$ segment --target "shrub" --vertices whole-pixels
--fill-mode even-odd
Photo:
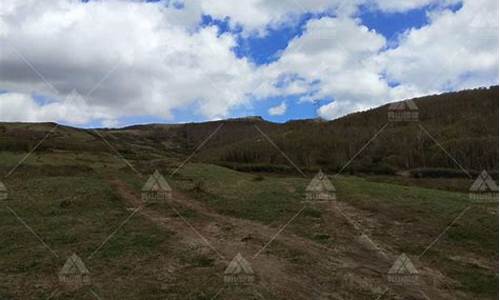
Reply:
[[[461,170],[456,169],[440,168],[418,168],[409,171],[410,175],[415,178],[460,178],[467,177],[467,175]]]

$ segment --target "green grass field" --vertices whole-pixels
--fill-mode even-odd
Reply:
[[[375,214],[382,226],[371,233],[379,240],[399,251],[418,256],[466,207],[471,207],[422,258],[422,263],[436,266],[452,279],[457,281],[461,290],[483,297],[493,297],[497,294],[498,280],[495,270],[498,257],[498,211],[494,205],[481,205],[471,204],[467,194],[433,189],[369,181],[364,178],[343,176],[333,180],[338,193],[336,198],[370,214]],[[305,189],[310,179],[299,178],[273,177],[258,178],[254,175],[245,174],[215,166],[198,164],[188,166],[182,170],[181,175],[192,180],[197,184],[202,183],[201,191],[194,191],[195,198],[205,202],[220,213],[273,225],[278,226],[284,223],[303,206]],[[333,245],[336,241],[328,241],[328,236],[320,230],[314,231],[323,220],[321,210],[313,207],[309,207],[288,229],[309,238]],[[187,184],[182,180],[178,186],[180,189],[193,190],[193,183]],[[484,266],[478,267],[475,259],[484,262]],[[394,229],[395,235],[386,234]],[[451,261],[450,256],[456,257]]]
[[[138,177],[119,159],[110,155],[80,155],[72,153],[54,153],[45,155],[33,155],[7,179],[3,180],[9,191],[9,199],[2,202],[1,217],[0,275],[4,279],[0,284],[0,299],[90,299],[94,292],[104,299],[177,299],[210,299],[218,292],[214,268],[223,269],[212,256],[179,247],[175,233],[150,222],[142,216],[136,215],[120,227],[130,214],[131,210],[110,185],[107,178],[119,178],[138,194],[147,177],[154,167],[142,170],[146,177]],[[471,205],[467,194],[434,189],[389,183],[386,178],[383,183],[350,175],[331,179],[337,190],[337,199],[359,213],[360,227],[369,228],[370,236],[388,251],[417,256],[442,233],[458,214],[470,206],[461,218],[454,223],[419,260],[419,265],[439,270],[446,278],[450,288],[459,292],[460,298],[497,299],[498,283],[497,270],[498,254],[498,210],[495,206]],[[172,177],[167,176],[173,169],[160,166],[160,170],[174,189],[180,191],[221,215],[254,221],[278,229],[304,207],[305,188],[311,179],[294,176],[264,176],[239,172],[213,165],[189,163]],[[285,230],[328,248],[350,245],[350,233],[344,228],[340,220],[330,223],[331,216],[320,207],[308,205]],[[57,273],[72,253],[79,255],[85,262],[92,275],[93,286],[83,291],[67,291],[58,286]],[[285,258],[295,265],[306,261],[300,251],[284,248],[278,238],[266,251]],[[9,170],[22,155],[0,152],[0,160],[4,170]],[[178,210],[188,220],[196,222],[205,216],[187,208]],[[164,271],[173,262],[180,266],[173,283],[169,283]],[[176,215],[164,207],[157,211],[171,219]],[[39,236],[43,243],[32,233],[31,229]]]

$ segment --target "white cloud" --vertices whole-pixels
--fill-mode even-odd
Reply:
[[[410,10],[420,8],[429,5],[435,5],[444,7],[449,5],[456,4],[461,2],[461,0],[375,0],[373,4],[376,8],[382,11],[394,13],[395,12],[404,12]]]
[[[264,36],[269,28],[277,27],[296,22],[301,15],[305,13],[321,13],[328,12],[331,14],[347,16],[354,14],[357,10],[358,5],[364,2],[364,0],[311,0],[307,1],[289,0],[252,0],[238,1],[216,0],[202,0],[203,11],[210,15],[220,19],[228,18],[232,27],[242,26],[244,34],[256,33]]]
[[[92,119],[99,119],[104,118],[105,114],[101,113],[90,106],[81,99],[77,99],[71,95],[60,102],[52,102],[45,105],[41,105],[30,95],[19,93],[2,93],[0,96],[0,120],[5,121],[10,121],[45,122],[58,120],[77,125],[81,125],[85,124]]]
[[[266,75],[274,76],[274,81],[287,75],[294,80],[282,86],[277,93],[283,95],[294,95],[308,93],[303,99],[312,101],[324,98],[334,98],[337,102],[328,109],[319,110],[322,116],[328,118],[337,117],[354,109],[362,109],[383,103],[390,96],[391,90],[387,84],[379,75],[380,68],[373,62],[373,58],[383,49],[386,43],[384,37],[360,24],[357,20],[349,18],[337,18],[326,17],[308,22],[305,33],[291,42],[278,61],[267,67]],[[277,91],[266,90],[271,95]],[[261,97],[268,96],[262,90]]]
[[[401,35],[400,44],[395,48],[388,48],[385,39],[379,34],[366,28],[357,20],[350,18],[325,18],[310,21],[304,34],[291,42],[278,61],[266,68],[268,80],[276,82],[281,78],[295,78],[277,90],[270,88],[261,90],[260,96],[304,94],[301,98],[307,101],[331,97],[332,102],[322,107],[318,113],[329,120],[351,112],[372,108],[387,102],[439,92],[487,85],[498,84],[498,22],[498,3],[491,0],[469,1],[465,2],[462,8],[456,12],[446,9],[440,8],[429,14],[429,25],[408,31]]]
[[[0,87],[5,90],[29,95],[34,92],[46,95],[54,101],[51,107],[58,105],[63,106],[65,97],[74,89],[85,96],[86,102],[98,113],[86,114],[85,117],[112,120],[125,116],[142,115],[153,115],[169,119],[173,117],[172,110],[192,105],[196,106],[201,117],[210,119],[228,116],[230,109],[247,101],[244,94],[253,78],[254,68],[247,60],[237,58],[231,49],[236,44],[232,35],[219,36],[216,27],[206,27],[199,30],[192,30],[197,22],[189,22],[185,20],[199,20],[199,15],[182,18],[176,15],[200,13],[189,9],[183,12],[157,4],[113,0],[84,2],[59,0],[48,2],[30,1],[24,2],[8,1],[0,8],[2,26],[0,44],[7,46],[0,52]],[[7,111],[1,110],[0,119],[9,119]],[[40,119],[48,115],[40,112]],[[45,111],[45,107],[39,106],[40,111]],[[229,94],[225,91],[238,91]],[[59,116],[56,112],[50,116]]]
[[[285,114],[287,110],[287,106],[286,102],[282,102],[282,103],[276,106],[269,108],[268,113],[269,115],[274,116],[280,116]]]
[[[97,121],[115,126],[120,118],[134,116],[154,116],[173,121],[177,109],[185,109],[200,115],[200,119],[216,119],[231,116],[231,109],[252,104],[253,99],[295,95],[304,101],[333,99],[318,111],[324,118],[334,118],[353,111],[366,109],[389,101],[446,90],[498,83],[498,2],[494,0],[465,0],[462,8],[454,12],[444,6],[455,1],[414,0],[410,1],[376,0],[318,0],[306,1],[250,0],[237,2],[217,0],[186,0],[181,10],[167,5],[167,1],[158,3],[118,0],[81,2],[66,0],[42,1],[28,0],[24,1],[4,0],[0,8],[0,89],[9,93],[0,94],[0,120],[61,121],[79,125]],[[269,28],[293,24],[303,12],[327,12],[329,16],[307,22],[304,33],[291,40],[287,48],[281,52],[278,60],[268,65],[257,66],[245,58],[236,57],[232,49],[238,44],[234,33],[220,34],[215,26],[199,28],[199,23],[203,14],[209,14],[216,18],[227,18],[232,27],[243,26],[243,36],[254,34],[264,35]],[[384,12],[399,12],[431,4],[436,6],[428,15],[429,24],[418,29],[412,29],[402,34],[398,45],[389,49],[385,37],[364,26],[355,16],[359,5],[367,3]],[[74,89],[83,96],[84,101],[69,101],[67,97]],[[41,94],[47,97],[47,102],[35,101],[31,94]]]
[[[390,80],[400,82],[402,86],[413,89],[417,89],[424,93],[453,89],[453,90],[498,83],[498,1],[484,0],[466,1],[461,9],[455,12],[448,10],[438,11],[430,15],[431,24],[422,28],[410,30],[402,36],[399,47],[385,52],[378,58]]]

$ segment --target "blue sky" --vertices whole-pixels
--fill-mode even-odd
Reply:
[[[266,36],[238,37],[238,45],[233,50],[238,57],[244,57],[248,58],[257,65],[266,65],[279,59],[279,53],[284,50],[292,39],[303,34],[305,24],[312,19],[320,19],[324,14],[309,14],[301,15],[300,21],[292,26],[283,26],[276,29],[270,28]],[[362,9],[357,16],[364,26],[381,34],[389,41],[393,47],[397,46],[398,35],[412,28],[420,28],[428,23],[427,12],[432,9],[432,4],[404,12],[383,12],[367,8]],[[317,104],[300,102],[297,97],[273,97],[263,101],[257,101],[250,107],[243,107],[234,111],[234,117],[242,117],[250,115],[257,115],[274,122],[285,122],[289,120],[313,118],[317,117]],[[200,27],[215,25],[219,28],[220,33],[230,32],[241,33],[241,28],[231,29],[227,20],[215,19],[210,16],[204,15]],[[188,122],[194,120],[199,120],[196,115],[189,114],[190,109],[177,111],[176,115],[179,122]],[[279,105],[284,102],[288,105],[287,114],[279,116],[268,114],[269,108]],[[457,4],[448,6],[454,11],[460,9],[461,5]],[[148,122],[147,118],[140,118],[132,122]],[[329,99],[317,99],[322,103]]]
[[[0,67],[10,71],[0,75],[0,121],[53,121],[80,127],[121,126],[142,123],[169,123],[192,122],[256,115],[275,122],[318,117],[334,119],[353,112],[365,110],[398,100],[449,91],[498,84],[498,0],[402,0],[318,0],[298,3],[291,0],[244,0],[237,2],[220,0],[88,1],[55,0],[29,5],[13,0],[5,0],[8,5],[0,7],[3,40],[15,50],[0,52]]]

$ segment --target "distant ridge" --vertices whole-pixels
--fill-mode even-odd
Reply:
[[[285,123],[275,123],[267,121],[259,116],[253,116],[206,122],[178,124],[155,124],[135,125],[117,129],[78,129],[60,125],[40,146],[37,151],[109,152],[109,145],[104,142],[102,137],[122,154],[132,160],[165,159],[175,157],[180,158],[189,155],[201,145],[193,159],[197,161],[209,162],[245,171],[273,171],[277,170],[291,172],[295,170],[283,153],[300,168],[316,173],[321,167],[327,174],[339,171],[347,164],[343,172],[360,172],[390,174],[420,168],[439,168],[441,173],[446,169],[453,170],[453,176],[465,176],[456,162],[471,172],[477,170],[497,171],[498,167],[498,85],[488,88],[483,88],[423,97],[412,99],[418,108],[419,116],[418,122],[389,122],[388,115],[389,104],[362,112],[356,112],[334,120],[326,121],[315,119],[291,120]],[[27,152],[54,127],[55,123],[0,123],[0,151]]]

